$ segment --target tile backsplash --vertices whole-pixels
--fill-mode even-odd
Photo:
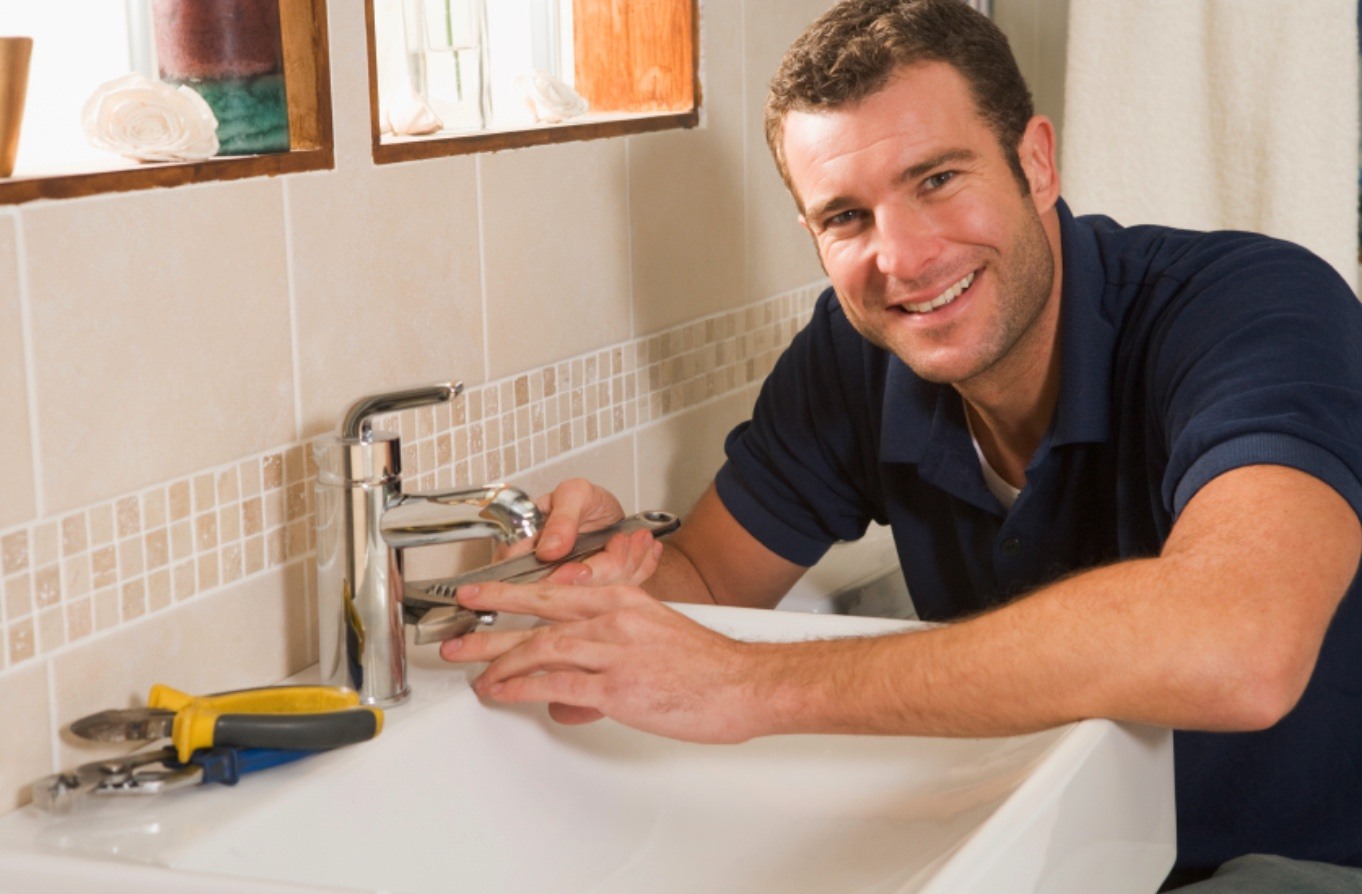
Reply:
[[[316,472],[308,443],[300,441],[69,512],[0,531],[0,669],[17,665],[236,581],[310,556],[314,546],[313,493]],[[822,286],[816,284],[751,305],[470,388],[452,402],[382,417],[376,425],[402,434],[405,489],[426,490],[509,480],[597,444],[758,384],[808,315]]]
[[[0,533],[0,600],[3,604],[5,664],[15,665],[214,589],[302,556],[309,551],[309,499],[304,447],[295,445],[78,510]]]

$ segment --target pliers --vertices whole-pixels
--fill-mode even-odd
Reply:
[[[162,748],[84,764],[74,771],[47,776],[32,783],[33,804],[44,811],[64,815],[91,796],[126,796],[156,794],[190,786],[215,782],[233,786],[244,774],[294,761],[313,753],[305,750],[218,747],[196,751],[187,763],[178,761],[173,745]]]
[[[71,733],[86,739],[108,742],[143,741],[170,737],[178,762],[188,764],[195,752],[220,746],[276,749],[321,750],[364,741],[379,735],[384,718],[381,709],[358,705],[358,694],[352,690],[318,686],[285,686],[242,690],[198,697],[158,684],[151,689],[146,708],[105,711],[72,722]]]

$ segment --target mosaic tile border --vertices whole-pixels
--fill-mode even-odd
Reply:
[[[299,442],[67,513],[0,530],[0,670],[19,665],[105,631],[310,554],[314,548],[313,497],[315,470],[307,443]],[[468,389],[453,403],[395,414],[377,422],[401,433],[407,487],[416,490],[473,485],[513,476],[761,381],[807,317],[824,284],[814,284],[764,301]]]

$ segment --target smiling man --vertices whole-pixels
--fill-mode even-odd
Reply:
[[[1013,481],[1019,479],[1047,424],[1057,391],[1056,343],[1061,287],[1052,128],[1046,118],[1028,118],[1011,158],[979,116],[959,113],[974,106],[967,81],[948,63],[927,61],[896,70],[881,89],[857,102],[830,110],[792,110],[772,120],[772,138],[782,150],[778,156],[801,210],[800,222],[810,231],[849,323],[872,343],[891,352],[924,381],[953,385],[964,397],[978,428]],[[1017,443],[998,435],[1006,428],[1019,437]]]
[[[545,702],[563,723],[608,717],[659,734],[717,743],[788,731],[980,736],[1026,732],[1094,716],[1175,728],[1180,883],[1217,874],[1197,891],[1362,891],[1362,602],[1356,577],[1362,549],[1362,306],[1331,268],[1300,248],[1261,236],[1121,226],[1103,217],[1075,218],[1060,199],[1051,122],[1034,113],[1002,33],[958,0],[849,0],[830,9],[790,50],[774,80],[767,110],[767,138],[832,284],[767,381],[751,418],[728,437],[726,464],[665,550],[637,536],[541,585],[465,587],[458,596],[468,608],[533,613],[556,623],[532,631],[476,633],[442,647],[449,661],[492,661],[475,686],[490,699]],[[871,520],[890,524],[916,610],[941,628],[890,637],[781,645],[740,644],[691,623],[659,599],[770,607],[833,542],[860,537]],[[610,494],[577,480],[551,494],[540,556],[561,556],[577,530],[603,526],[622,514]]]

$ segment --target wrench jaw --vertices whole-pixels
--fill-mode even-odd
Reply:
[[[404,612],[407,622],[413,629],[413,644],[420,645],[441,642],[467,634],[480,626],[489,626],[497,620],[497,612],[475,612],[457,605],[436,605],[428,607],[405,605]]]
[[[197,784],[202,779],[202,769],[196,766],[176,764],[173,746],[87,763],[72,771],[50,775],[33,782],[31,792],[34,805],[40,809],[56,815],[65,815],[90,803],[91,799],[110,796],[152,795]]]
[[[681,519],[670,513],[652,509],[626,518],[606,529],[580,535],[570,554],[554,562],[543,562],[531,553],[497,562],[450,578],[405,582],[403,600],[404,622],[414,628],[413,643],[419,645],[440,642],[467,634],[479,626],[495,623],[497,616],[495,612],[474,612],[457,603],[457,591],[460,586],[487,581],[502,581],[514,583],[529,583],[543,578],[564,563],[582,560],[602,550],[615,534],[646,530],[659,538],[677,530]]]
[[[95,778],[83,778],[78,771],[54,774],[37,780],[31,786],[32,803],[39,809],[55,815],[65,815],[70,813],[76,805],[82,803],[99,780]]]

